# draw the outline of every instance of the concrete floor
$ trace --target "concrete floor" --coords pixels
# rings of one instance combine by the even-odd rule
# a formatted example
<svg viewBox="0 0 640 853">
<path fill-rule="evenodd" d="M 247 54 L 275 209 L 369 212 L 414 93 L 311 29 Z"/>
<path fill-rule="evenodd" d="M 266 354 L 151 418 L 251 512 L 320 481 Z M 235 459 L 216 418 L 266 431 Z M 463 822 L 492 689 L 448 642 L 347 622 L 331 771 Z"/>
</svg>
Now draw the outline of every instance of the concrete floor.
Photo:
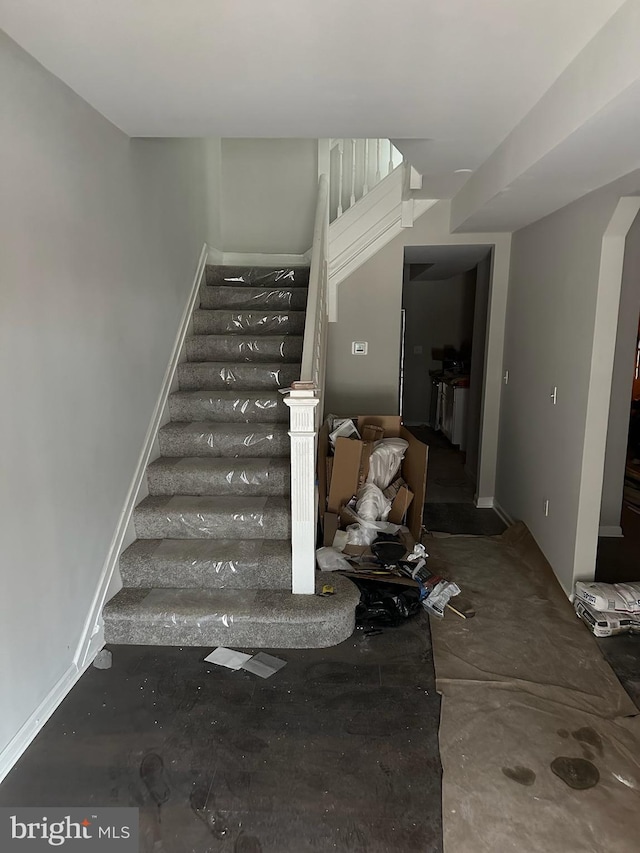
<svg viewBox="0 0 640 853">
<path fill-rule="evenodd" d="M 437 738 L 441 700 L 436 693 L 428 618 L 423 613 L 403 625 L 371 637 L 358 630 L 351 639 L 331 649 L 274 651 L 288 663 L 269 680 L 203 663 L 209 650 L 115 646 L 111 670 L 89 669 L 0 787 L 0 806 L 139 806 L 142 852 L 151 853 L 207 853 L 213 851 L 292 853 L 325 853 L 329 851 L 441 853 L 441 770 Z"/>
</svg>

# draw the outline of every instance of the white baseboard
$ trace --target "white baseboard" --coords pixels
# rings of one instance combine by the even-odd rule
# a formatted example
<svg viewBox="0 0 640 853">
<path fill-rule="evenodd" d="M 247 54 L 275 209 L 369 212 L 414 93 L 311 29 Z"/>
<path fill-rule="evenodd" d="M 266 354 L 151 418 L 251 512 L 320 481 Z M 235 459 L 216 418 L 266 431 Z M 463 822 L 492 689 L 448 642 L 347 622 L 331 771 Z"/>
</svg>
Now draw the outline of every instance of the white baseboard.
<svg viewBox="0 0 640 853">
<path fill-rule="evenodd" d="M 133 478 L 110 547 L 74 659 L 76 667 L 81 671 L 105 644 L 101 614 L 112 579 L 117 566 L 134 508 L 139 501 L 140 492 L 145 482 L 146 471 L 161 423 L 195 305 L 197 299 L 209 252 L 209 247 L 205 244 L 202 249 L 189 295 L 181 320 L 170 359 Z"/>
<path fill-rule="evenodd" d="M 215 265 L 248 266 L 308 266 L 310 262 L 309 257 L 309 252 L 302 254 L 270 253 L 247 253 L 223 252 L 217 249 L 210 248 L 207 263 Z"/>
<path fill-rule="evenodd" d="M 623 532 L 621 526 L 609 525 L 601 526 L 600 525 L 598 533 L 599 537 L 616 538 L 623 538 Z"/>
<path fill-rule="evenodd" d="M 514 520 L 494 498 L 493 501 L 493 508 L 496 513 L 507 526 L 508 527 L 512 526 L 515 523 Z"/>
<path fill-rule="evenodd" d="M 476 496 L 474 500 L 476 508 L 494 509 L 494 497 L 480 497 Z"/>
<path fill-rule="evenodd" d="M 83 668 L 78 668 L 74 662 L 52 688 L 47 695 L 0 754 L 0 784 L 24 753 L 48 720 L 88 667 L 93 662 L 93 656 L 88 659 Z"/>
</svg>

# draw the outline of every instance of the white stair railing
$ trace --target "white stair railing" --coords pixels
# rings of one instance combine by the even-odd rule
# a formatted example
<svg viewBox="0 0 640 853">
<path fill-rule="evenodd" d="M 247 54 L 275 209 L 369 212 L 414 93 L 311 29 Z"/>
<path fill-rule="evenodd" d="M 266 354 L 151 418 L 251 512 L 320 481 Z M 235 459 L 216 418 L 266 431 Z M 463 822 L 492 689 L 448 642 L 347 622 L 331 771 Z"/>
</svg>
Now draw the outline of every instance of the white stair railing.
<svg viewBox="0 0 640 853">
<path fill-rule="evenodd" d="M 292 569 L 292 592 L 296 594 L 315 594 L 315 561 L 317 518 L 316 464 L 318 431 L 323 415 L 328 314 L 327 307 L 329 200 L 329 183 L 327 175 L 322 174 L 319 179 L 316 209 L 300 380 L 292 383 L 290 394 L 285 400 L 290 409 L 291 469 Z"/>
<path fill-rule="evenodd" d="M 330 143 L 330 166 L 329 213 L 330 223 L 340 217 L 344 212 L 355 204 L 397 167 L 403 162 L 403 156 L 389 139 L 332 139 Z"/>
</svg>

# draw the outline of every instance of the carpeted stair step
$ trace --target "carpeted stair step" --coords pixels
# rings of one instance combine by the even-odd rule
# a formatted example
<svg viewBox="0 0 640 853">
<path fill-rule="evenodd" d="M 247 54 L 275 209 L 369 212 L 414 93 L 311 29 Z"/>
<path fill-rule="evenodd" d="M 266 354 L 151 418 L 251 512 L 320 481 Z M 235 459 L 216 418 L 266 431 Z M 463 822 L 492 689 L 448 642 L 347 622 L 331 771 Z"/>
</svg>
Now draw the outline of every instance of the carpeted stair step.
<svg viewBox="0 0 640 853">
<path fill-rule="evenodd" d="M 195 335 L 186 340 L 187 359 L 191 362 L 216 361 L 246 362 L 259 363 L 266 362 L 301 363 L 303 336 L 287 336 L 283 335 L 271 336 L 229 335 Z"/>
<path fill-rule="evenodd" d="M 290 334 L 299 335 L 304 334 L 305 316 L 305 311 L 250 311 L 199 309 L 193 312 L 194 334 L 218 334 L 222 335 L 231 334 L 268 335 Z"/>
<path fill-rule="evenodd" d="M 348 579 L 332 574 L 318 573 L 317 584 L 331 583 L 335 590 L 335 595 L 325 597 L 314 595 L 293 596 L 289 591 L 259 590 L 164 589 L 124 588 L 104 607 L 105 637 L 106 643 L 175 646 L 229 646 L 255 648 L 321 648 L 336 644 L 349 637 L 354 630 L 355 608 L 359 600 L 359 591 Z"/>
<path fill-rule="evenodd" d="M 158 436 L 161 455 L 167 457 L 247 457 L 257 458 L 290 457 L 290 438 L 288 434 L 288 423 L 221 423 L 202 421 L 200 422 L 171 422 L 159 429 Z"/>
<path fill-rule="evenodd" d="M 245 266 L 207 265 L 206 270 L 206 284 L 213 286 L 225 285 L 232 286 L 263 286 L 270 287 L 274 285 L 291 287 L 296 286 L 308 287 L 310 266 Z"/>
<path fill-rule="evenodd" d="M 286 310 L 305 310 L 307 301 L 307 287 L 272 287 L 234 286 L 203 286 L 200 291 L 200 306 L 204 309 L 235 309 L 255 311 L 262 310 L 277 311 Z"/>
<path fill-rule="evenodd" d="M 300 365 L 274 362 L 256 363 L 210 362 L 184 362 L 178 365 L 178 373 L 179 388 L 183 391 L 204 389 L 211 390 L 236 389 L 241 391 L 266 389 L 275 390 L 289 387 L 292 382 L 300 379 Z"/>
<path fill-rule="evenodd" d="M 161 457 L 150 464 L 147 469 L 148 488 L 151 495 L 238 495 L 259 496 L 286 495 L 290 493 L 290 461 L 286 458 L 255 458 L 199 457 L 173 458 Z"/>
<path fill-rule="evenodd" d="M 244 539 L 289 539 L 291 531 L 290 497 L 200 496 L 148 496 L 134 510 L 133 517 L 137 537 L 141 539 L 185 538 L 214 539 L 235 538 Z"/>
<path fill-rule="evenodd" d="M 289 423 L 289 410 L 285 404 L 283 395 L 276 391 L 251 392 L 197 390 L 197 391 L 175 392 L 169 396 L 169 410 L 172 421 L 197 421 L 214 420 L 223 422 L 244 423 L 257 421 L 263 423 Z"/>
<path fill-rule="evenodd" d="M 146 587 L 193 588 L 276 589 L 291 590 L 291 543 L 285 540 L 241 539 L 198 540 L 194 539 L 138 539 L 120 556 L 120 573 L 125 587 Z"/>
</svg>

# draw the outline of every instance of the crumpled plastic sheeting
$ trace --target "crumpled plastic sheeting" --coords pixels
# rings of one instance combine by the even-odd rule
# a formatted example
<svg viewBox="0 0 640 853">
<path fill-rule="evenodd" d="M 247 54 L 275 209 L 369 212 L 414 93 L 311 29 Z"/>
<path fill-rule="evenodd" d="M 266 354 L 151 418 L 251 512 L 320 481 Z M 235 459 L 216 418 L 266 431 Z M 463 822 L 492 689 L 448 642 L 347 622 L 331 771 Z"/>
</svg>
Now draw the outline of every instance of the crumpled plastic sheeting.
<svg viewBox="0 0 640 853">
<path fill-rule="evenodd" d="M 224 366 L 219 369 L 218 374 L 224 383 L 231 386 L 240 379 L 245 382 L 251 373 L 255 373 L 258 377 L 262 378 L 266 372 L 264 364 L 256 364 L 254 365 L 244 365 L 240 368 L 236 368 L 229 366 Z M 268 374 L 273 380 L 275 387 L 282 387 L 281 369 L 277 368 L 272 368 L 268 370 Z"/>
<path fill-rule="evenodd" d="M 262 528 L 265 526 L 264 512 L 268 497 L 244 497 L 242 503 L 242 509 L 229 513 L 229 498 L 225 496 L 206 497 L 206 501 L 211 515 L 206 515 L 198 509 L 202 504 L 203 499 L 194 497 L 191 501 L 189 496 L 173 496 L 166 504 L 167 510 L 181 510 L 167 515 L 167 520 L 171 526 L 171 538 L 192 537 L 208 537 L 220 530 L 221 522 L 215 513 L 222 513 L 226 518 L 230 518 L 236 523 L 256 525 Z"/>
<path fill-rule="evenodd" d="M 271 354 L 264 341 L 261 341 L 260 338 L 250 340 L 244 339 L 237 341 L 238 356 L 247 360 L 251 360 L 256 356 L 265 353 Z M 285 350 L 286 346 L 286 341 L 281 341 L 278 345 L 277 350 L 280 357 L 284 359 L 286 354 Z"/>
<path fill-rule="evenodd" d="M 211 429 L 204 429 L 198 433 L 190 431 L 190 444 L 199 447 L 210 447 L 214 455 L 235 455 L 244 448 L 252 448 L 259 455 L 268 455 L 282 435 L 274 427 L 281 426 L 277 424 L 264 424 L 259 432 L 252 423 L 242 424 L 236 424 L 222 425 L 226 428 L 221 430 L 219 425 L 212 424 Z M 290 440 L 285 432 L 287 442 Z"/>
<path fill-rule="evenodd" d="M 392 502 L 385 497 L 380 489 L 374 483 L 365 483 L 358 491 L 357 495 L 356 510 L 357 514 L 363 519 L 367 521 L 374 521 L 381 520 L 386 521 L 391 508 Z"/>
<path fill-rule="evenodd" d="M 518 524 L 499 537 L 463 537 L 429 538 L 430 568 L 458 583 L 477 611 L 474 619 L 462 620 L 452 614 L 431 623 L 437 686 L 443 698 L 439 736 L 443 769 L 444 853 L 494 853 L 512 851 L 539 853 L 636 853 L 640 826 L 640 716 L 584 625 L 579 621 L 525 525 Z M 576 791 L 554 773 L 550 764 L 560 757 L 589 762 L 600 777 L 595 787 Z"/>
<path fill-rule="evenodd" d="M 292 303 L 292 291 L 289 289 L 285 290 L 279 289 L 275 290 L 265 288 L 259 293 L 239 293 L 234 298 L 234 302 L 238 302 L 240 307 L 244 304 L 249 305 L 254 304 L 261 307 L 266 307 L 270 309 L 273 305 L 273 310 L 286 309 L 290 308 Z"/>
<path fill-rule="evenodd" d="M 231 333 L 236 332 L 253 332 L 259 334 L 281 333 L 286 330 L 290 323 L 291 317 L 289 311 L 279 311 L 275 310 L 267 313 L 263 312 L 233 312 L 226 325 L 226 331 Z"/>
<path fill-rule="evenodd" d="M 255 413 L 260 413 L 278 408 L 279 400 L 277 396 L 264 395 L 263 397 L 255 398 L 240 397 L 232 402 L 233 411 L 249 416 Z M 214 402 L 212 399 L 212 406 Z"/>
<path fill-rule="evenodd" d="M 222 280 L 228 284 L 256 286 L 263 286 L 271 284 L 279 284 L 283 286 L 294 283 L 296 279 L 296 272 L 298 275 L 306 268 L 286 267 L 274 270 L 258 267 L 243 269 L 241 274 L 233 274 L 225 275 Z"/>
<path fill-rule="evenodd" d="M 406 440 L 399 438 L 388 438 L 377 441 L 369 459 L 369 472 L 367 478 L 367 483 L 373 483 L 382 490 L 386 489 L 395 477 L 401 466 L 408 444 Z"/>
<path fill-rule="evenodd" d="M 216 574 L 227 573 L 239 573 L 248 563 L 248 568 L 252 570 L 262 554 L 263 548 L 263 540 L 258 539 L 250 540 L 189 540 L 177 540 L 165 539 L 159 544 L 154 553 L 156 557 L 170 560 L 179 558 L 184 561 L 185 549 L 188 549 L 188 562 L 191 567 L 209 571 Z"/>
<path fill-rule="evenodd" d="M 225 590 L 225 610 L 203 612 L 203 595 L 201 590 L 181 590 L 157 588 L 150 591 L 144 599 L 144 604 L 153 610 L 155 618 L 160 620 L 163 626 L 169 628 L 175 626 L 195 626 L 203 628 L 220 625 L 230 628 L 250 617 L 250 605 L 255 599 L 257 593 L 245 590 Z M 194 620 L 195 612 L 199 616 Z"/>
</svg>

